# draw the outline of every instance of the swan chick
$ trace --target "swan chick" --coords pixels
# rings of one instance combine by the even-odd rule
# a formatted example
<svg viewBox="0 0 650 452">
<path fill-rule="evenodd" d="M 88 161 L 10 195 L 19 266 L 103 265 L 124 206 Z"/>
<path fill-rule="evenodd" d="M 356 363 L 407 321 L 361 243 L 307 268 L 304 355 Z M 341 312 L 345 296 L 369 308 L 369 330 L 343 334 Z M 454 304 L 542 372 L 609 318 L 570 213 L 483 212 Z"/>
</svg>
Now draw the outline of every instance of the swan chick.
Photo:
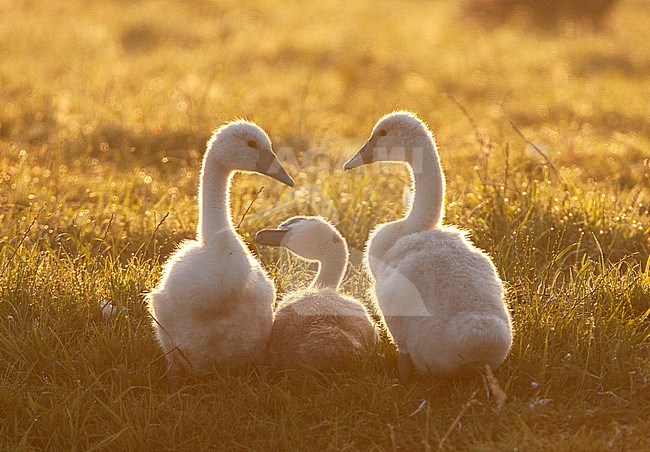
<svg viewBox="0 0 650 452">
<path fill-rule="evenodd" d="M 184 241 L 165 263 L 160 283 L 146 296 L 157 338 L 165 354 L 169 367 L 167 376 L 173 388 L 180 372 L 200 373 L 222 369 L 234 369 L 263 363 L 272 324 L 272 304 L 275 297 L 275 287 L 258 260 L 250 252 L 233 227 L 230 211 L 229 195 L 232 176 L 237 171 L 260 173 L 293 187 L 293 180 L 278 161 L 272 149 L 270 139 L 260 127 L 247 121 L 236 121 L 224 125 L 213 133 L 202 161 L 199 189 L 199 215 L 196 240 Z"/>
<path fill-rule="evenodd" d="M 376 162 L 406 163 L 412 182 L 412 203 L 405 217 L 376 227 L 367 241 L 364 261 L 374 281 L 374 294 L 384 321 L 398 349 L 400 378 L 406 382 L 410 379 L 413 366 L 418 373 L 436 376 L 454 375 L 481 366 L 498 367 L 508 355 L 512 340 L 511 320 L 504 298 L 503 284 L 490 257 L 473 245 L 464 231 L 442 224 L 444 213 L 445 180 L 433 135 L 426 125 L 412 113 L 399 111 L 379 119 L 365 145 L 343 167 L 347 170 Z"/>
<path fill-rule="evenodd" d="M 345 369 L 355 358 L 361 356 L 375 340 L 375 327 L 363 305 L 354 298 L 340 294 L 339 289 L 348 264 L 349 253 L 346 242 L 334 225 L 320 217 L 297 216 L 285 221 L 275 229 L 259 231 L 255 239 L 260 245 L 283 246 L 303 259 L 319 262 L 319 271 L 308 289 L 289 294 L 282 299 L 275 313 L 268 352 L 270 365 L 277 369 L 289 369 L 303 366 L 320 370 Z"/>
</svg>

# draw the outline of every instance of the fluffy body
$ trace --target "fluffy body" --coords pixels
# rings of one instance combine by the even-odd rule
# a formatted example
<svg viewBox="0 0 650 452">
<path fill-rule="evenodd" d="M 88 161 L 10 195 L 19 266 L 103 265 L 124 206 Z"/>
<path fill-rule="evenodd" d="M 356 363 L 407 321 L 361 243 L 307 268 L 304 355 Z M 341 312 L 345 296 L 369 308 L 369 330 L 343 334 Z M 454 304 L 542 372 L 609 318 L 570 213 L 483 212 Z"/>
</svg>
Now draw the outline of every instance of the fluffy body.
<svg viewBox="0 0 650 452">
<path fill-rule="evenodd" d="M 154 326 L 160 343 L 172 366 L 180 367 L 195 373 L 227 368 L 234 369 L 249 365 L 262 365 L 272 324 L 272 304 L 274 297 L 273 285 L 266 273 L 239 240 L 225 240 L 220 250 L 203 247 L 196 241 L 185 242 L 166 264 L 161 283 L 149 296 L 152 313 L 155 319 Z"/>
<path fill-rule="evenodd" d="M 272 325 L 272 305 L 274 298 L 274 286 L 257 259 L 253 256 L 235 231 L 230 218 L 229 193 L 232 174 L 238 170 L 256 172 L 268 175 L 291 185 L 292 181 L 277 161 L 271 149 L 270 141 L 264 132 L 254 124 L 240 121 L 221 127 L 211 138 L 203 161 L 199 191 L 199 220 L 197 228 L 197 240 L 184 242 L 166 263 L 160 283 L 147 297 L 155 331 L 170 366 L 170 379 L 183 370 L 198 373 L 219 369 L 235 369 L 245 366 L 263 364 Z"/>
<path fill-rule="evenodd" d="M 294 217 L 284 222 L 275 230 L 259 231 L 257 238 L 259 243 L 283 246 L 304 259 L 319 262 L 319 271 L 309 289 L 286 295 L 276 310 L 269 345 L 269 364 L 281 370 L 305 366 L 321 370 L 345 368 L 356 357 L 363 354 L 375 340 L 375 328 L 364 306 L 356 299 L 340 294 L 338 290 L 346 270 L 349 254 L 345 240 L 331 223 L 319 217 Z"/>
<path fill-rule="evenodd" d="M 495 367 L 501 364 L 508 354 L 511 341 L 510 317 L 503 301 L 503 287 L 491 259 L 468 240 L 464 232 L 452 227 L 445 227 L 406 235 L 393 240 L 395 225 L 388 224 L 374 230 L 367 249 L 367 262 L 375 281 L 374 289 L 377 301 L 386 324 L 400 352 L 408 354 L 418 372 L 434 375 L 451 375 L 462 372 L 476 366 L 488 364 Z M 383 241 L 392 241 L 392 246 L 384 245 Z"/>
<path fill-rule="evenodd" d="M 407 163 L 413 182 L 413 202 L 405 218 L 381 225 L 372 232 L 366 245 L 365 262 L 374 282 L 374 294 L 386 325 L 400 353 L 400 359 L 405 358 L 421 373 L 432 375 L 452 375 L 480 365 L 498 366 L 503 362 L 509 351 L 512 339 L 511 320 L 504 298 L 503 285 L 490 258 L 471 243 L 464 232 L 449 226 L 443 226 L 445 181 L 432 132 L 415 116 L 406 112 L 397 112 L 386 116 L 377 123 L 370 138 L 362 148 L 343 168 L 350 169 L 378 161 Z"/>
<path fill-rule="evenodd" d="M 303 366 L 322 370 L 333 369 L 343 369 L 366 351 L 368 347 L 375 339 L 374 327 L 364 307 L 355 299 L 341 294 L 330 288 L 316 290 L 310 289 L 303 292 L 293 293 L 284 298 L 276 311 L 269 346 L 269 365 L 279 369 L 288 369 Z"/>
</svg>

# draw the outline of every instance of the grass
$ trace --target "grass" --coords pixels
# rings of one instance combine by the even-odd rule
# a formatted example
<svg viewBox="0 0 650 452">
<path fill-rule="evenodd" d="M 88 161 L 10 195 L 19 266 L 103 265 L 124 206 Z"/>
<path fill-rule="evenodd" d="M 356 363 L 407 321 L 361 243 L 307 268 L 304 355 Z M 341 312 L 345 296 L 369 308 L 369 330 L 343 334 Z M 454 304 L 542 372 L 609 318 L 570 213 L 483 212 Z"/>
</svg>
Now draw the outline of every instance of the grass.
<svg viewBox="0 0 650 452">
<path fill-rule="evenodd" d="M 467 11 L 477 13 L 478 18 L 484 20 L 488 18 L 501 21 L 517 19 L 536 23 L 541 26 L 556 26 L 568 21 L 579 22 L 583 26 L 590 26 L 596 29 L 602 26 L 606 21 L 619 0 L 576 0 L 570 3 L 552 0 L 545 2 L 533 0 L 474 0 L 467 3 Z"/>
<path fill-rule="evenodd" d="M 33 5 L 29 2 L 0 3 L 0 82 L 0 418 L 0 448 L 11 450 L 215 449 L 448 450 L 640 450 L 650 448 L 650 226 L 648 78 L 648 8 L 642 0 L 621 1 L 604 30 L 598 34 L 568 25 L 551 33 L 510 24 L 488 29 L 470 20 L 454 2 L 267 4 L 263 2 L 74 2 Z M 386 340 L 350 373 L 319 375 L 260 375 L 253 371 L 188 379 L 176 393 L 164 388 L 164 358 L 154 339 L 142 296 L 159 278 L 161 265 L 180 240 L 194 236 L 199 163 L 209 131 L 224 121 L 242 115 L 264 126 L 297 183 L 294 191 L 259 176 L 237 176 L 231 210 L 237 223 L 263 184 L 264 188 L 241 224 L 240 232 L 274 277 L 280 294 L 307 283 L 314 271 L 278 249 L 258 249 L 251 240 L 257 230 L 297 214 L 323 214 L 339 226 L 354 251 L 344 290 L 368 302 L 368 280 L 360 266 L 362 247 L 373 225 L 402 215 L 406 172 L 391 166 L 343 173 L 339 166 L 362 143 L 378 116 L 395 108 L 415 109 L 435 130 L 448 181 L 447 221 L 469 230 L 476 244 L 489 252 L 506 283 L 516 334 L 511 354 L 495 375 L 508 398 L 501 410 L 484 377 L 420 383 L 409 388 L 396 384 L 394 347 Z M 118 307 L 116 315 L 104 321 L 100 307 L 105 300 Z"/>
</svg>

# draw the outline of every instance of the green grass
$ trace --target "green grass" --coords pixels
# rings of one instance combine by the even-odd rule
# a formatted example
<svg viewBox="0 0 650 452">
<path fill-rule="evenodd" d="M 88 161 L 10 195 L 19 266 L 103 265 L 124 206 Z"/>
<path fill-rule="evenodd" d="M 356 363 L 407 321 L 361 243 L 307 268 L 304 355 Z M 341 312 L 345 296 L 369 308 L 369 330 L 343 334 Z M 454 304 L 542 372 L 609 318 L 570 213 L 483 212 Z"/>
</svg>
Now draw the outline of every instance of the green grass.
<svg viewBox="0 0 650 452">
<path fill-rule="evenodd" d="M 33 6 L 28 2 L 0 3 L 0 131 L 0 419 L 0 449 L 228 449 L 427 450 L 436 448 L 482 450 L 650 450 L 650 165 L 648 8 L 643 0 L 623 0 L 601 34 L 569 26 L 552 33 L 511 24 L 489 29 L 471 21 L 454 2 L 432 1 L 282 4 L 195 1 L 189 2 L 68 2 Z M 363 141 L 379 116 L 395 108 L 414 109 L 435 130 L 448 182 L 446 221 L 469 230 L 474 241 L 492 256 L 507 287 L 516 332 L 511 355 L 495 374 L 508 399 L 501 410 L 481 377 L 420 383 L 409 388 L 397 384 L 394 348 L 386 339 L 348 374 L 286 376 L 249 372 L 187 379 L 179 391 L 169 392 L 163 383 L 166 363 L 153 335 L 142 295 L 157 283 L 164 260 L 182 239 L 195 236 L 197 174 L 208 133 L 229 118 L 246 117 L 266 128 L 296 181 L 294 191 L 261 176 L 237 176 L 231 208 L 237 224 L 261 186 L 265 186 L 239 229 L 274 277 L 280 294 L 307 283 L 314 271 L 279 249 L 257 248 L 251 241 L 256 231 L 296 214 L 321 214 L 337 224 L 350 243 L 353 259 L 344 290 L 369 303 L 369 282 L 360 265 L 362 247 L 372 226 L 402 215 L 406 172 L 393 166 L 342 173 L 339 166 Z M 540 143 L 551 165 L 517 134 L 510 121 L 532 142 Z M 118 307 L 118 313 L 106 322 L 99 307 L 106 300 Z"/>
</svg>

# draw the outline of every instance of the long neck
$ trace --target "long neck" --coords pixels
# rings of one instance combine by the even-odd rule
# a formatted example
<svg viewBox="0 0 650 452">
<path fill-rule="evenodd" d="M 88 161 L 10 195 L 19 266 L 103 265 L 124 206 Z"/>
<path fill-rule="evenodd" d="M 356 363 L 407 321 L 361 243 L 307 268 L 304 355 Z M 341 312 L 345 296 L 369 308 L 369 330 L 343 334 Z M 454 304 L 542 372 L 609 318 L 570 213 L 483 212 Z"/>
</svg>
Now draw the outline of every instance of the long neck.
<svg viewBox="0 0 650 452">
<path fill-rule="evenodd" d="M 338 290 L 347 268 L 348 256 L 346 244 L 342 246 L 332 246 L 321 256 L 318 273 L 310 286 L 312 288 L 331 288 Z"/>
<path fill-rule="evenodd" d="M 197 240 L 204 245 L 208 245 L 215 242 L 225 235 L 233 235 L 234 233 L 230 215 L 229 193 L 230 189 L 231 171 L 225 169 L 220 166 L 208 161 L 207 155 L 203 163 L 199 188 L 199 219 L 197 227 Z"/>
<path fill-rule="evenodd" d="M 445 180 L 435 147 L 431 144 L 430 148 L 420 153 L 408 165 L 412 180 L 413 202 L 404 222 L 405 227 L 404 231 L 408 233 L 417 232 L 432 229 L 441 225 L 444 214 Z"/>
</svg>

